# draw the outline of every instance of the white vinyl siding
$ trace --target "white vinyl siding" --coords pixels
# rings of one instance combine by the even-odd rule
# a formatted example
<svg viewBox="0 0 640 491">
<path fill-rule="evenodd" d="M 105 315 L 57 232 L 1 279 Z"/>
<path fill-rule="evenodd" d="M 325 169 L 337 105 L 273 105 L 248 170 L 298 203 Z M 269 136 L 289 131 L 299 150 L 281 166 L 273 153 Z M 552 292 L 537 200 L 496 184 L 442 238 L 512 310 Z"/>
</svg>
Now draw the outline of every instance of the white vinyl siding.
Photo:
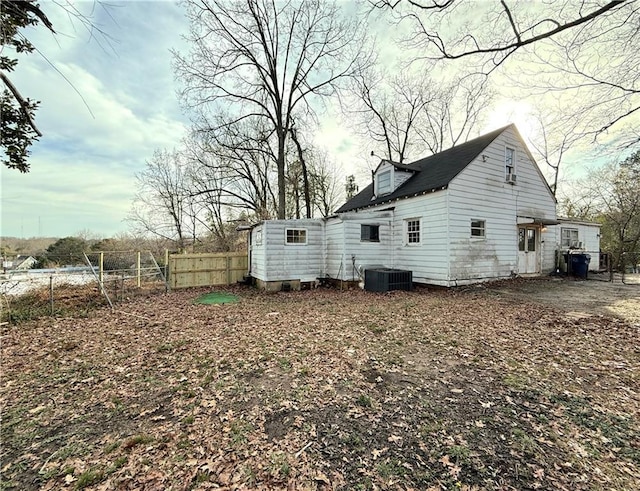
<svg viewBox="0 0 640 491">
<path fill-rule="evenodd" d="M 251 275 L 257 278 L 263 278 L 266 274 L 266 249 L 263 237 L 264 233 L 263 229 L 263 225 L 260 225 L 251 230 L 250 251 L 250 269 Z"/>
<path fill-rule="evenodd" d="M 501 134 L 470 164 L 449 183 L 449 207 L 450 227 L 449 232 L 451 261 L 450 279 L 451 285 L 468 283 L 494 278 L 507 278 L 518 271 L 518 217 L 533 217 L 552 221 L 556 219 L 555 201 L 540 171 L 530 157 L 514 129 L 510 127 Z M 552 272 L 555 264 L 555 227 L 549 227 L 545 231 L 539 226 L 541 232 L 540 243 L 540 269 L 542 273 Z M 480 217 L 490 226 L 491 233 L 483 240 L 471 239 L 469 232 L 469 222 Z M 513 186 L 505 182 L 506 148 L 514 148 L 514 167 L 518 175 L 518 186 Z"/>
<path fill-rule="evenodd" d="M 600 225 L 596 223 L 585 222 L 564 218 L 560 218 L 560 224 L 555 227 L 557 230 L 557 246 L 560 251 L 566 251 L 569 247 L 563 239 L 570 235 L 575 238 L 575 233 L 563 233 L 564 230 L 577 230 L 577 240 L 581 243 L 583 251 L 591 256 L 589 269 L 595 271 L 599 269 L 600 251 Z"/>
<path fill-rule="evenodd" d="M 396 169 L 394 171 L 394 190 L 401 186 L 405 182 L 411 177 L 414 175 L 412 172 L 403 171 Z"/>
<path fill-rule="evenodd" d="M 393 239 L 393 211 L 373 211 L 346 213 L 328 220 L 326 226 L 327 233 L 326 240 L 326 260 L 327 268 L 326 273 L 329 277 L 350 281 L 358 281 L 359 277 L 358 268 L 365 268 L 369 266 L 378 266 L 393 267 L 393 255 L 392 251 Z M 362 225 L 374 226 L 378 227 L 379 241 L 361 241 Z"/>
<path fill-rule="evenodd" d="M 382 195 L 390 193 L 392 190 L 392 170 L 390 169 L 378 173 L 376 176 L 377 184 L 377 195 Z"/>
<path fill-rule="evenodd" d="M 304 282 L 313 281 L 324 275 L 324 221 L 320 219 L 302 219 L 300 220 L 272 220 L 266 221 L 252 230 L 252 244 L 251 275 L 263 281 L 278 281 L 299 280 Z M 303 234 L 307 243 L 287 243 L 287 237 L 296 237 L 291 240 L 302 240 Z M 262 236 L 262 245 L 256 245 L 258 231 Z M 297 231 L 290 234 L 286 231 Z M 304 230 L 304 234 L 299 233 Z"/>
<path fill-rule="evenodd" d="M 393 218 L 391 226 L 392 230 L 391 245 L 390 249 L 385 256 L 378 255 L 367 258 L 369 264 L 378 264 L 399 269 L 412 271 L 414 282 L 421 283 L 448 286 L 448 266 L 447 191 L 443 190 L 438 192 L 394 202 L 392 214 Z M 420 219 L 420 243 L 408 245 L 406 238 L 406 221 Z M 384 210 L 390 205 L 380 205 L 377 209 Z M 385 242 L 383 231 L 381 226 L 381 242 Z M 425 217 L 419 217 L 424 213 Z"/>
</svg>

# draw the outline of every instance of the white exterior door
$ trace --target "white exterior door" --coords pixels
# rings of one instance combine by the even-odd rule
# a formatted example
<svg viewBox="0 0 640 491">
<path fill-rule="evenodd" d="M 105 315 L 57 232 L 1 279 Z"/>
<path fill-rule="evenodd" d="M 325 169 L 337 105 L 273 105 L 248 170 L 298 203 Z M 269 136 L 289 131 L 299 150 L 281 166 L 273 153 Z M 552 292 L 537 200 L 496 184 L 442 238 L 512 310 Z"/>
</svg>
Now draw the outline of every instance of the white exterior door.
<svg viewBox="0 0 640 491">
<path fill-rule="evenodd" d="M 539 257 L 539 228 L 534 226 L 519 226 L 518 231 L 518 274 L 528 274 L 539 273 L 539 266 L 540 262 Z"/>
</svg>

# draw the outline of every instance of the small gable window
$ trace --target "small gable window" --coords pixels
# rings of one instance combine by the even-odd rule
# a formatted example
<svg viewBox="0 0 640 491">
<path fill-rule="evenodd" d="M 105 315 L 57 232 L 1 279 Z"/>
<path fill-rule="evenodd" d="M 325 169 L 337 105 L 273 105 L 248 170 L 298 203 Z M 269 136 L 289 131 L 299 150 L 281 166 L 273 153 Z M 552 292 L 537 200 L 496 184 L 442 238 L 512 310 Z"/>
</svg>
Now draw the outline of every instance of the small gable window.
<svg viewBox="0 0 640 491">
<path fill-rule="evenodd" d="M 390 193 L 392 191 L 391 180 L 391 170 L 387 170 L 377 174 L 377 194 L 381 195 Z"/>
<path fill-rule="evenodd" d="M 506 176 L 515 175 L 515 148 L 506 147 L 505 152 L 505 168 Z"/>
<path fill-rule="evenodd" d="M 366 242 L 380 242 L 379 235 L 379 225 L 369 225 L 361 224 L 361 241 Z"/>
<path fill-rule="evenodd" d="M 471 238 L 485 238 L 485 220 L 477 220 L 471 219 Z"/>
<path fill-rule="evenodd" d="M 286 244 L 307 244 L 307 229 L 286 229 Z"/>
</svg>

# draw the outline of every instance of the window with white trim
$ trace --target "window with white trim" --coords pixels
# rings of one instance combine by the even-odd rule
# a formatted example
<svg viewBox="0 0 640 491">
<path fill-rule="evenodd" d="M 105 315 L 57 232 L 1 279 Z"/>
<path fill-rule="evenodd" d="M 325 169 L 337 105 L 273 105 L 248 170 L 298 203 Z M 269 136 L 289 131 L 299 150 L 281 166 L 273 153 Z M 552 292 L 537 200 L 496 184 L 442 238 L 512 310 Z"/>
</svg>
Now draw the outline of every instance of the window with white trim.
<svg viewBox="0 0 640 491">
<path fill-rule="evenodd" d="M 291 229 L 286 229 L 286 244 L 296 244 L 303 245 L 307 243 L 307 230 L 305 229 L 289 228 Z"/>
<path fill-rule="evenodd" d="M 414 219 L 409 219 L 405 220 L 406 226 L 405 224 L 406 234 L 406 244 L 416 244 L 420 243 L 420 219 Z"/>
<path fill-rule="evenodd" d="M 391 180 L 391 170 L 386 170 L 388 171 L 381 172 L 377 174 L 377 194 L 381 195 L 390 193 L 392 191 Z"/>
<path fill-rule="evenodd" d="M 379 225 L 373 225 L 361 224 L 361 242 L 380 242 L 379 235 Z"/>
<path fill-rule="evenodd" d="M 569 228 L 561 227 L 561 247 L 563 248 L 578 247 L 579 243 L 579 238 L 578 229 L 573 228 Z"/>
<path fill-rule="evenodd" d="M 471 219 L 471 225 L 470 232 L 472 238 L 485 238 L 486 228 L 486 224 L 485 220 L 479 220 Z"/>
<path fill-rule="evenodd" d="M 516 153 L 515 149 L 510 147 L 505 147 L 505 170 L 506 176 L 512 175 L 516 173 L 515 165 L 516 161 L 515 156 L 516 158 Z"/>
<path fill-rule="evenodd" d="M 256 245 L 262 245 L 262 230 L 260 229 L 256 231 L 255 242 Z"/>
</svg>

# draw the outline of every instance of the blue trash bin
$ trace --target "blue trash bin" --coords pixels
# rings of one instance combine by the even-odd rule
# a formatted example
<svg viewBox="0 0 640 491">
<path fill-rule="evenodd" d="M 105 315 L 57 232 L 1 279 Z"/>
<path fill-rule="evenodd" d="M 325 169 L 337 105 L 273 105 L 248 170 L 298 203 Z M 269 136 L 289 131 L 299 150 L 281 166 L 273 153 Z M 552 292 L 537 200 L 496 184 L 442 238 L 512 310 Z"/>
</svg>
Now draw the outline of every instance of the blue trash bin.
<svg viewBox="0 0 640 491">
<path fill-rule="evenodd" d="M 570 271 L 573 276 L 586 279 L 588 272 L 588 268 L 590 261 L 590 255 L 586 254 L 570 254 Z"/>
</svg>

